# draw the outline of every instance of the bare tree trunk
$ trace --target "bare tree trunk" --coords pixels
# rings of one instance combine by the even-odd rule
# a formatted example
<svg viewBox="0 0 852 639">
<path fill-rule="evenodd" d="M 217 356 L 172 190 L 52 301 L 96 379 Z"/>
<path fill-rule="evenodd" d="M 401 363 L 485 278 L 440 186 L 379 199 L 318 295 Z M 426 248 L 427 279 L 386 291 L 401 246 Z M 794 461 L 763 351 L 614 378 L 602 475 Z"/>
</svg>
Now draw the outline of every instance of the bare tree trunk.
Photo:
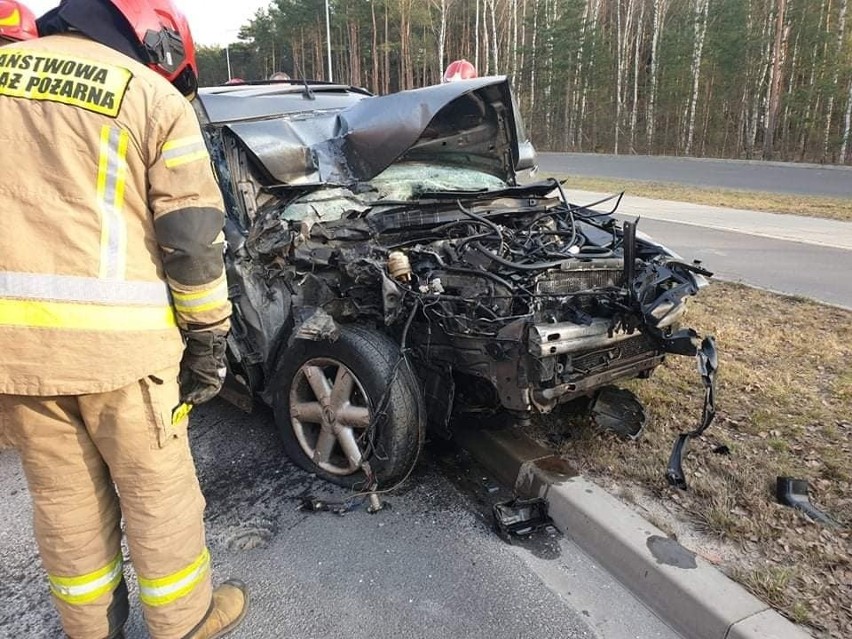
<svg viewBox="0 0 852 639">
<path fill-rule="evenodd" d="M 794 107 L 793 102 L 793 97 L 795 92 L 798 88 L 797 81 L 797 74 L 799 63 L 799 47 L 802 31 L 798 28 L 790 57 L 790 69 L 788 75 L 790 79 L 786 92 L 786 96 L 784 110 L 781 120 L 781 131 L 780 142 L 784 159 L 788 159 L 789 153 L 787 152 L 790 133 L 794 125 L 791 115 Z M 794 0 L 788 0 L 788 14 L 793 14 Z"/>
<path fill-rule="evenodd" d="M 651 64 L 650 93 L 646 118 L 646 129 L 647 149 L 649 153 L 653 152 L 653 147 L 656 123 L 655 124 L 659 62 L 659 45 L 670 0 L 654 0 L 654 6 L 653 29 L 651 51 Z"/>
<path fill-rule="evenodd" d="M 839 163 L 843 164 L 852 160 L 852 153 L 850 153 L 850 145 L 852 130 L 852 79 L 850 79 L 846 111 L 844 121 L 844 128 L 839 159 Z"/>
<path fill-rule="evenodd" d="M 537 92 L 536 82 L 537 52 L 536 43 L 537 45 L 539 5 L 539 0 L 532 0 L 534 4 L 534 9 L 532 30 L 531 43 L 531 69 L 530 92 L 530 115 L 533 126 L 535 122 L 535 100 Z"/>
<path fill-rule="evenodd" d="M 383 93 L 386 94 L 390 93 L 390 68 L 389 35 L 389 12 L 387 2 L 385 3 L 384 28 L 384 44 L 383 67 Z"/>
<path fill-rule="evenodd" d="M 371 8 L 372 30 L 371 42 L 372 48 L 371 56 L 372 60 L 372 80 L 370 85 L 374 94 L 379 92 L 379 57 L 378 42 L 377 27 L 375 9 L 375 2 L 370 3 Z"/>
<path fill-rule="evenodd" d="M 828 99 L 824 132 L 822 160 L 826 162 L 829 154 L 830 134 L 833 116 L 835 97 L 837 92 L 840 62 L 843 58 L 843 47 L 845 34 L 846 16 L 848 0 L 841 0 L 838 24 L 836 57 L 833 61 L 832 83 Z M 845 160 L 841 155 L 840 161 L 841 163 Z"/>
<path fill-rule="evenodd" d="M 518 70 L 518 9 L 517 0 L 511 0 L 512 4 L 512 50 L 511 71 L 513 87 L 518 87 L 518 82 L 517 80 Z"/>
<path fill-rule="evenodd" d="M 625 16 L 622 16 L 622 2 L 619 0 L 616 6 L 616 24 L 617 36 L 616 49 L 617 65 L 616 76 L 616 114 L 614 132 L 614 153 L 619 154 L 619 143 L 622 126 L 623 115 L 626 105 L 626 86 L 630 61 L 630 36 L 636 8 L 636 0 L 628 0 Z"/>
<path fill-rule="evenodd" d="M 442 74 L 445 67 L 444 61 L 445 43 L 446 36 L 447 14 L 448 4 L 447 0 L 440 0 L 440 25 L 438 43 L 438 68 Z"/>
<path fill-rule="evenodd" d="M 322 40 L 318 34 L 322 33 L 323 27 L 320 23 L 319 18 L 317 18 L 316 31 L 317 37 L 315 37 L 315 69 L 320 69 L 320 73 L 318 77 L 322 80 L 326 80 L 327 69 L 324 69 L 323 61 Z"/>
<path fill-rule="evenodd" d="M 480 75 L 490 75 L 491 54 L 490 49 L 490 39 L 488 25 L 488 8 L 487 6 L 488 0 L 482 0 L 481 30 L 481 42 L 483 46 L 482 54 L 484 70 L 477 68 Z"/>
<path fill-rule="evenodd" d="M 496 13 L 496 7 L 495 9 L 496 0 L 488 0 L 490 6 L 491 22 L 491 28 L 492 40 L 491 49 L 493 57 L 494 74 L 500 73 L 499 58 L 499 44 L 497 28 Z"/>
<path fill-rule="evenodd" d="M 400 88 L 404 90 L 412 88 L 414 84 L 413 65 L 413 61 L 411 53 L 411 9 L 413 0 L 403 0 L 399 4 L 400 14 Z"/>
<path fill-rule="evenodd" d="M 584 79 L 580 107 L 580 128 L 579 132 L 580 142 L 580 151 L 582 148 L 585 123 L 586 107 L 588 100 L 588 95 L 591 82 L 590 76 L 593 75 L 596 58 L 595 54 L 596 50 L 595 44 L 600 13 L 601 5 L 601 0 L 593 0 L 593 7 L 591 19 L 591 37 L 593 45 L 589 59 L 588 70 L 588 74 Z M 594 132 L 594 119 L 593 121 L 593 134 Z"/>
<path fill-rule="evenodd" d="M 546 62 L 547 80 L 544 92 L 545 103 L 547 107 L 545 115 L 545 124 L 547 135 L 547 139 L 552 142 L 555 138 L 554 129 L 554 109 L 553 98 L 554 76 L 554 41 L 552 28 L 558 17 L 558 6 L 556 0 L 550 0 L 545 2 L 545 9 L 546 29 L 548 34 L 546 50 L 547 50 Z"/>
<path fill-rule="evenodd" d="M 760 104 L 761 96 L 763 92 L 762 88 L 767 79 L 771 66 L 771 41 L 769 34 L 771 30 L 772 12 L 767 12 L 762 31 L 761 41 L 765 42 L 764 51 L 762 58 L 764 61 L 759 75 L 756 79 L 752 102 L 752 112 L 750 120 L 750 126 L 749 135 L 747 141 L 747 157 L 752 158 L 757 137 L 757 133 L 760 123 Z M 764 117 L 764 123 L 768 118 L 768 112 Z M 769 103 L 768 98 L 765 102 L 767 109 Z"/>
<path fill-rule="evenodd" d="M 643 34 L 645 10 L 645 2 L 641 2 L 640 13 L 638 20 L 635 38 L 635 44 L 633 64 L 633 90 L 630 123 L 630 141 L 629 152 L 634 155 L 635 151 L 635 141 L 638 113 L 639 65 L 640 52 L 643 38 Z"/>
<path fill-rule="evenodd" d="M 805 113 L 803 119 L 804 125 L 801 130 L 799 143 L 798 156 L 799 160 L 803 160 L 805 155 L 808 138 L 811 127 L 810 122 L 813 113 L 819 112 L 819 98 L 815 97 L 816 89 L 816 72 L 818 66 L 820 46 L 818 40 L 813 48 L 809 79 L 807 86 L 809 87 L 808 93 L 809 97 L 806 103 Z M 826 8 L 827 0 L 822 0 L 818 26 L 821 30 L 823 21 L 826 15 Z"/>
<path fill-rule="evenodd" d="M 693 81 L 692 94 L 688 106 L 688 118 L 686 118 L 686 130 L 685 143 L 683 147 L 685 155 L 691 155 L 694 137 L 695 119 L 700 80 L 701 65 L 707 26 L 707 19 L 709 8 L 709 0 L 694 0 L 694 36 L 693 57 L 691 70 Z"/>
<path fill-rule="evenodd" d="M 360 31 L 357 19 L 352 19 L 349 23 L 348 27 L 350 50 L 349 49 L 350 71 L 350 81 L 353 86 L 362 86 L 361 75 Z"/>
<path fill-rule="evenodd" d="M 715 77 L 715 73 L 709 73 L 709 81 L 707 84 L 707 93 L 704 105 L 704 125 L 701 138 L 701 147 L 699 152 L 700 156 L 706 156 L 706 146 L 708 138 L 708 133 L 710 118 L 710 107 L 712 103 L 714 81 Z M 727 133 L 727 125 L 725 128 L 725 136 Z"/>
<path fill-rule="evenodd" d="M 773 48 L 772 72 L 770 81 L 768 103 L 768 116 L 764 136 L 763 157 L 766 161 L 772 159 L 773 154 L 774 136 L 780 100 L 784 51 L 788 31 L 785 27 L 786 10 L 787 0 L 777 0 L 777 7 L 775 41 Z"/>
<path fill-rule="evenodd" d="M 480 0 L 475 0 L 476 4 L 475 23 L 475 54 L 474 65 L 478 72 L 480 69 Z"/>
<path fill-rule="evenodd" d="M 584 7 L 581 23 L 581 28 L 577 55 L 576 68 L 573 80 L 572 98 L 571 147 L 576 146 L 578 142 L 578 132 L 582 126 L 582 116 L 579 111 L 581 88 L 583 79 L 584 57 L 587 30 L 592 0 L 586 0 Z"/>
<path fill-rule="evenodd" d="M 524 71 L 526 59 L 525 55 L 526 45 L 526 26 L 527 4 L 527 0 L 523 0 L 522 8 L 521 29 L 520 53 L 519 68 Z"/>
<path fill-rule="evenodd" d="M 614 123 L 614 154 L 618 156 L 619 150 L 619 137 L 623 99 L 623 83 L 624 51 L 625 41 L 622 14 L 622 4 L 621 0 L 617 0 L 616 5 L 616 111 L 616 115 Z"/>
</svg>

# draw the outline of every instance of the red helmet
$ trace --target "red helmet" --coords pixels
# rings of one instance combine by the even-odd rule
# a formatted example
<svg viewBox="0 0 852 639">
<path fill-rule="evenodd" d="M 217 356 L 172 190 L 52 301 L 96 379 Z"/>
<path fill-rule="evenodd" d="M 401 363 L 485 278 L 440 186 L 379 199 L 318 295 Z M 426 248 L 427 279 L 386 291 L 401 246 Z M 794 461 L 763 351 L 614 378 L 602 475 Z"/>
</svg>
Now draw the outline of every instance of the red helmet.
<svg viewBox="0 0 852 639">
<path fill-rule="evenodd" d="M 465 59 L 459 59 L 450 63 L 447 67 L 442 80 L 443 83 L 459 80 L 463 80 L 477 78 L 478 74 L 474 65 Z"/>
<path fill-rule="evenodd" d="M 38 37 L 35 18 L 34 14 L 27 7 L 20 3 L 12 0 L 0 0 L 0 39 L 3 39 L 15 41 L 33 39 Z"/>
<path fill-rule="evenodd" d="M 193 97 L 196 91 L 198 75 L 194 42 L 186 18 L 171 0 L 108 0 L 123 15 L 136 35 L 142 50 L 147 57 L 146 64 L 169 80 L 184 96 Z"/>
</svg>

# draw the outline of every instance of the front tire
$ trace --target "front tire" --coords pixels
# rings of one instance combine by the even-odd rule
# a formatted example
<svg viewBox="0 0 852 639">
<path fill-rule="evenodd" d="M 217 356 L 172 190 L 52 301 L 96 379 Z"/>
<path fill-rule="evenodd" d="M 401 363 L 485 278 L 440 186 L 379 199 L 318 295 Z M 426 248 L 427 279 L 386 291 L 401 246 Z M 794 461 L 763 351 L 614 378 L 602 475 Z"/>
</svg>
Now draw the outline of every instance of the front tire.
<svg viewBox="0 0 852 639">
<path fill-rule="evenodd" d="M 387 488 L 404 478 L 416 462 L 424 438 L 425 412 L 417 378 L 401 356 L 399 346 L 386 335 L 372 329 L 356 325 L 343 325 L 336 341 L 315 341 L 299 340 L 283 354 L 279 363 L 273 395 L 273 409 L 287 455 L 300 467 L 338 485 L 359 489 L 366 488 L 367 478 L 361 467 L 362 461 L 367 460 L 381 487 Z"/>
</svg>

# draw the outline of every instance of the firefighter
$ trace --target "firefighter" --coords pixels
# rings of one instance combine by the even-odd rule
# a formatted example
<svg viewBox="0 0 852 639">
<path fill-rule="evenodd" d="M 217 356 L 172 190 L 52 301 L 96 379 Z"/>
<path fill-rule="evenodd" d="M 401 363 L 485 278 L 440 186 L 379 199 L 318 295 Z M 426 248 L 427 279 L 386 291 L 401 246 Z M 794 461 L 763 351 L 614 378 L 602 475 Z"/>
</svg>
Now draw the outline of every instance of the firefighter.
<svg viewBox="0 0 852 639">
<path fill-rule="evenodd" d="M 18 2 L 10 0 L 0 0 L 0 46 L 17 41 L 32 39 L 37 37 L 36 23 L 34 14 L 25 6 Z"/>
<path fill-rule="evenodd" d="M 0 48 L 0 207 L 4 217 L 0 240 L 0 416 L 21 456 L 33 503 L 35 535 L 55 606 L 68 637 L 85 639 L 120 638 L 129 611 L 121 545 L 122 519 L 146 624 L 153 639 L 221 637 L 237 625 L 245 614 L 248 592 L 236 579 L 213 589 L 203 521 L 204 503 L 187 439 L 188 409 L 215 396 L 222 385 L 230 311 L 223 265 L 223 204 L 190 101 L 198 87 L 194 45 L 185 19 L 170 0 L 66 0 L 38 20 L 39 38 Z"/>
<path fill-rule="evenodd" d="M 454 81 L 478 78 L 478 74 L 474 65 L 465 59 L 460 59 L 452 62 L 448 65 L 442 79 L 442 83 L 446 83 Z"/>
</svg>

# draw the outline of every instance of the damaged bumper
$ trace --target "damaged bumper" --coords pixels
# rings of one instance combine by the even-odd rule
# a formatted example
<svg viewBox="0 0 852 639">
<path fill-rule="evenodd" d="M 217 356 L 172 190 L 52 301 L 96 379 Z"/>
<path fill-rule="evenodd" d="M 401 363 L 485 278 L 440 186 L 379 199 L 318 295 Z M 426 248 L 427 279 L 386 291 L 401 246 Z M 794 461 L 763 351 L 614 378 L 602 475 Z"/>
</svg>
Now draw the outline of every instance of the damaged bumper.
<svg viewBox="0 0 852 639">
<path fill-rule="evenodd" d="M 666 477 L 671 486 L 684 490 L 688 487 L 682 465 L 682 460 L 688 441 L 703 434 L 711 424 L 715 416 L 715 378 L 718 367 L 718 360 L 714 337 L 705 337 L 696 353 L 696 358 L 704 389 L 704 399 L 701 420 L 697 428 L 689 432 L 680 434 L 674 444 L 666 469 Z"/>
</svg>

